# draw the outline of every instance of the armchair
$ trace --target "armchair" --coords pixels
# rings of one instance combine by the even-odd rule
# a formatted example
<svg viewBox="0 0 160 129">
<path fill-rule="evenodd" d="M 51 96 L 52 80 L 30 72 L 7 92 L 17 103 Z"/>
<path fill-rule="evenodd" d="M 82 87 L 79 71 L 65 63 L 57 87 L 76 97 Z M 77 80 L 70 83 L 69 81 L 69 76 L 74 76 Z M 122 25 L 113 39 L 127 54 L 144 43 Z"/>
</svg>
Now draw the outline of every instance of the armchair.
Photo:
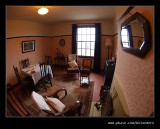
<svg viewBox="0 0 160 129">
<path fill-rule="evenodd" d="M 73 116 L 78 115 L 79 117 L 81 110 L 82 106 L 82 102 L 78 101 L 77 100 L 77 99 L 72 96 L 70 95 L 72 94 L 67 94 L 67 90 L 64 88 L 60 89 L 59 89 L 52 94 L 51 94 L 47 96 L 43 96 L 43 97 L 39 94 L 34 91 L 33 91 L 31 96 L 33 100 L 39 109 L 43 111 L 49 115 L 54 116 Z"/>
<path fill-rule="evenodd" d="M 78 58 L 77 54 L 68 54 L 67 57 L 67 66 L 66 64 L 67 70 L 67 76 L 70 74 L 78 73 L 78 79 L 79 77 L 79 68 L 77 62 L 77 58 Z"/>
</svg>

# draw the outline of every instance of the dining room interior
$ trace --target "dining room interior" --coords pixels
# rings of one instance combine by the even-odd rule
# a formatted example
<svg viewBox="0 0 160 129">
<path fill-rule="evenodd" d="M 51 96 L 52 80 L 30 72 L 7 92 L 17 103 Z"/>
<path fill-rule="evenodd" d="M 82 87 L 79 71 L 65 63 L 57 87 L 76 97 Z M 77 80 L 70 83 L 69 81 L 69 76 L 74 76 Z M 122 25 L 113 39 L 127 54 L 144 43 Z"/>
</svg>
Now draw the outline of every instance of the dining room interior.
<svg viewBox="0 0 160 129">
<path fill-rule="evenodd" d="M 6 117 L 74 117 L 72 116 L 81 117 L 150 117 L 154 117 L 154 28 L 154 6 L 109 6 L 105 5 L 101 6 L 43 6 L 12 6 L 5 6 L 6 14 L 6 91 Z M 46 14 L 40 12 L 43 7 Z"/>
</svg>

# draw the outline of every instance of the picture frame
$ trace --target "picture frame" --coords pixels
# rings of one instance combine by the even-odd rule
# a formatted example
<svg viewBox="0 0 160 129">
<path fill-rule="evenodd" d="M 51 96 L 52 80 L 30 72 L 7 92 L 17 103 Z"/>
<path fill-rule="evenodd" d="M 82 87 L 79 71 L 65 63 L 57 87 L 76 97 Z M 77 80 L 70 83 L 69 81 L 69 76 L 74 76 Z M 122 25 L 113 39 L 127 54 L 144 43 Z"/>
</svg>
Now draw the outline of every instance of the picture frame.
<svg viewBox="0 0 160 129">
<path fill-rule="evenodd" d="M 22 41 L 22 53 L 25 53 L 35 51 L 35 40 L 32 40 L 28 41 Z"/>
</svg>

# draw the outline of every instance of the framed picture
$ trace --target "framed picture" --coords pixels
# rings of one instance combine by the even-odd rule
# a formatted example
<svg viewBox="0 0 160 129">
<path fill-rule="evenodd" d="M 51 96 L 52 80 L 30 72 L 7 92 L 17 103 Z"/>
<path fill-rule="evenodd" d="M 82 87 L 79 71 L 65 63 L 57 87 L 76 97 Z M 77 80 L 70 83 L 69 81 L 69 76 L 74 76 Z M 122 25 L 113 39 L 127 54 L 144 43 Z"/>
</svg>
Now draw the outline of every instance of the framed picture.
<svg viewBox="0 0 160 129">
<path fill-rule="evenodd" d="M 33 41 L 22 41 L 22 53 L 31 52 L 31 51 L 35 51 L 35 40 L 31 40 Z"/>
</svg>

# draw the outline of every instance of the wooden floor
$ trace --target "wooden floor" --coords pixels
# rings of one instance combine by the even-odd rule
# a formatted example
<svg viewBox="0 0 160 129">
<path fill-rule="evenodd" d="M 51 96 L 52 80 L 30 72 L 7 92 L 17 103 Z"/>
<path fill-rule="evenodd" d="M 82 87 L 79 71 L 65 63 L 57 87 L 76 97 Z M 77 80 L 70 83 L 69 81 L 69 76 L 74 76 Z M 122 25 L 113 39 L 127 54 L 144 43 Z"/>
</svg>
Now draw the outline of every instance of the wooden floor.
<svg viewBox="0 0 160 129">
<path fill-rule="evenodd" d="M 92 102 L 96 102 L 100 99 L 99 96 L 100 88 L 104 83 L 104 79 L 103 72 L 97 73 L 91 72 L 90 77 L 90 81 L 94 81 L 94 86 L 93 97 Z M 62 67 L 60 67 L 56 66 L 58 67 L 53 67 L 53 74 L 55 75 L 66 74 L 66 69 Z"/>
</svg>

